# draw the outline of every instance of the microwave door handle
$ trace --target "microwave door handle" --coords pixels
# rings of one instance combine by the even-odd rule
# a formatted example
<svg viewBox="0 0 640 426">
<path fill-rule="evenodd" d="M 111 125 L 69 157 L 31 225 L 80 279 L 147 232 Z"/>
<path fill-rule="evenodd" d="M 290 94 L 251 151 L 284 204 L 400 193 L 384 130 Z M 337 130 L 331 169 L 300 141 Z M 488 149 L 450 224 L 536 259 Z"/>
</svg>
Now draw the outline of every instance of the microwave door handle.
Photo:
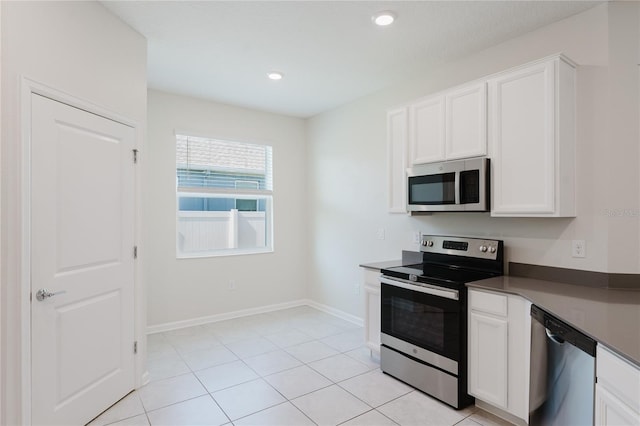
<svg viewBox="0 0 640 426">
<path fill-rule="evenodd" d="M 457 206 L 461 203 L 460 194 L 460 172 L 456 170 L 455 174 L 454 183 L 454 201 Z"/>
</svg>

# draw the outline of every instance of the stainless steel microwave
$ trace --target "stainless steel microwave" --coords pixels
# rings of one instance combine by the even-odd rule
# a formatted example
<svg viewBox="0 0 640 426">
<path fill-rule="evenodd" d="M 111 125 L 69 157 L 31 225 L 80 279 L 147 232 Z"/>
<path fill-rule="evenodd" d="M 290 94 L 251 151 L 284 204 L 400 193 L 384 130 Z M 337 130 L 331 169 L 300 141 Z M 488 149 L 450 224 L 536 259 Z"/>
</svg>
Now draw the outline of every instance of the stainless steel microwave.
<svg viewBox="0 0 640 426">
<path fill-rule="evenodd" d="M 430 164 L 418 165 L 408 170 L 408 185 L 407 209 L 410 213 L 451 211 L 484 212 L 489 211 L 490 207 L 489 196 L 489 158 L 473 158 L 471 159 L 461 160 Z"/>
</svg>

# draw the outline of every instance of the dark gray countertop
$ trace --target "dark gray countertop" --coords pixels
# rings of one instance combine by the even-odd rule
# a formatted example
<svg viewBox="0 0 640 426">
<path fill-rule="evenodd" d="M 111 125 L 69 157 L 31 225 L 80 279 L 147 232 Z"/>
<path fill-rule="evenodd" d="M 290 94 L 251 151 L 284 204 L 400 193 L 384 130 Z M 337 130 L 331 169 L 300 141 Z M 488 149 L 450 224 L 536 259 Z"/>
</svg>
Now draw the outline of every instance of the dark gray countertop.
<svg viewBox="0 0 640 426">
<path fill-rule="evenodd" d="M 640 293 L 639 289 L 631 290 L 585 287 L 576 285 L 511 276 L 503 276 L 494 278 L 467 283 L 468 288 L 484 289 L 515 294 L 524 297 L 537 306 L 567 322 L 599 342 L 605 345 L 640 367 Z"/>
<path fill-rule="evenodd" d="M 402 260 L 394 260 L 392 261 L 386 261 L 366 263 L 361 264 L 358 266 L 363 268 L 380 271 L 382 269 L 399 266 L 403 266 L 403 264 Z"/>
<path fill-rule="evenodd" d="M 396 260 L 364 263 L 359 265 L 360 267 L 373 270 L 379 271 L 382 269 L 407 265 L 411 265 L 422 262 L 422 252 L 416 252 L 403 250 L 401 260 Z"/>
</svg>

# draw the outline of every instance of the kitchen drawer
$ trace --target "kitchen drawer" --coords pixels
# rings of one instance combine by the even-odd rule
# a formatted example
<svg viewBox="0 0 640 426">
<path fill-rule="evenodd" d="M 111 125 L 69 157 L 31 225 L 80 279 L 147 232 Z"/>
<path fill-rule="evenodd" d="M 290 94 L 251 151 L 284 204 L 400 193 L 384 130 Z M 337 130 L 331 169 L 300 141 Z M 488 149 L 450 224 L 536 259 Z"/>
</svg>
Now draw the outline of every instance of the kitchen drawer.
<svg viewBox="0 0 640 426">
<path fill-rule="evenodd" d="M 605 387 L 608 391 L 637 412 L 640 412 L 640 368 L 621 358 L 603 346 L 599 344 L 596 351 L 596 361 L 597 365 L 596 370 L 598 385 Z"/>
<path fill-rule="evenodd" d="M 506 295 L 472 289 L 469 293 L 469 305 L 472 310 L 483 312 L 504 317 L 507 317 L 507 297 Z"/>
<path fill-rule="evenodd" d="M 380 278 L 381 274 L 379 270 L 376 270 L 364 269 L 364 283 L 374 287 L 380 288 Z"/>
</svg>

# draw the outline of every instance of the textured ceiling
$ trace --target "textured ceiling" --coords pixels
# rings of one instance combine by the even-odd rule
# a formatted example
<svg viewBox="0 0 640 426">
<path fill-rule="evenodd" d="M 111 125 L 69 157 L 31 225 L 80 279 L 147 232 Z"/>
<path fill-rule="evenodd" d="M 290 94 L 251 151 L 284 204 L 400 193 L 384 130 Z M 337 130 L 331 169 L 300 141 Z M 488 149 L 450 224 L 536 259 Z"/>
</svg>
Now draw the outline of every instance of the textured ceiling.
<svg viewBox="0 0 640 426">
<path fill-rule="evenodd" d="M 583 11 L 600 3 L 579 1 L 317 1 L 106 1 L 102 4 L 148 39 L 148 85 L 155 89 L 299 117 L 309 117 L 428 71 L 430 67 L 467 55 Z M 388 9 L 395 11 L 398 20 L 390 27 L 377 27 L 371 23 L 372 13 Z M 266 73 L 272 70 L 282 71 L 286 78 L 277 82 L 267 80 Z"/>
</svg>

